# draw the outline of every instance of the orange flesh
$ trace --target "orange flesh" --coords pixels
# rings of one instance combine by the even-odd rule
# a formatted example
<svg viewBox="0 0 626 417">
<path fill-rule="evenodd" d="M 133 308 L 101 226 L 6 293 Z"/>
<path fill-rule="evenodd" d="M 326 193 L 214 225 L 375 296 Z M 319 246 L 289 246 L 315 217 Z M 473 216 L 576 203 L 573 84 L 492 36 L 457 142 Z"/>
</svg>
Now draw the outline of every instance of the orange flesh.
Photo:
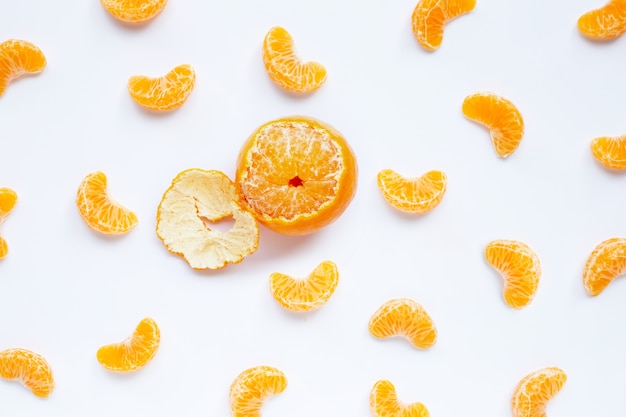
<svg viewBox="0 0 626 417">
<path fill-rule="evenodd" d="M 607 168 L 617 170 L 621 170 L 626 169 L 626 136 L 621 136 L 617 137 L 600 137 L 593 140 L 591 144 L 592 155 L 603 165 Z"/>
<path fill-rule="evenodd" d="M 414 178 L 405 178 L 391 169 L 386 169 L 379 172 L 377 179 L 379 189 L 385 199 L 392 207 L 405 212 L 419 214 L 423 214 L 431 211 L 440 204 L 444 195 L 446 190 L 447 178 L 444 172 L 438 171 L 430 171 L 420 177 Z"/>
<path fill-rule="evenodd" d="M 160 342 L 160 331 L 155 321 L 149 318 L 142 320 L 136 328 L 131 337 L 120 343 L 116 343 L 103 346 L 97 351 L 97 359 L 100 364 L 107 369 L 116 372 L 129 372 L 136 371 L 142 368 L 153 359 Z"/>
<path fill-rule="evenodd" d="M 196 79 L 195 71 L 191 65 L 183 64 L 174 68 L 165 75 L 161 77 L 153 78 L 141 75 L 132 76 L 128 82 L 128 90 L 130 95 L 138 104 L 151 110 L 160 111 L 171 111 L 183 105 L 191 93 L 195 85 Z"/>
<path fill-rule="evenodd" d="M 374 314 L 371 318 L 368 327 L 371 334 L 377 338 L 387 338 L 397 336 L 405 337 L 413 346 L 419 349 L 427 349 L 433 346 L 436 342 L 437 332 L 433 322 L 430 317 L 421 305 L 410 299 L 404 298 L 390 300 L 383 304 Z"/>
<path fill-rule="evenodd" d="M 613 238 L 604 241 L 594 248 L 586 263 L 583 275 L 583 284 L 588 294 L 592 296 L 597 296 L 616 278 L 626 273 L 626 239 L 622 238 Z"/>
<path fill-rule="evenodd" d="M 375 383 L 370 395 L 370 407 L 373 417 L 429 417 L 429 411 L 424 405 L 418 402 L 405 404 L 398 399 L 395 387 L 390 381 L 384 380 L 380 380 Z"/>
<path fill-rule="evenodd" d="M 583 14 L 578 20 L 577 24 L 579 29 L 582 34 L 592 39 L 603 40 L 616 38 L 622 35 L 626 30 L 626 0 L 611 0 L 602 7 Z"/>
<path fill-rule="evenodd" d="M 287 386 L 287 380 L 283 372 L 275 368 L 267 366 L 261 366 L 245 370 L 232 382 L 229 392 L 229 397 L 232 417 L 260 417 L 263 404 L 268 399 L 283 392 Z"/>
<path fill-rule="evenodd" d="M 24 386 L 30 390 L 35 396 L 43 398 L 49 396 L 54 387 L 52 371 L 46 360 L 39 354 L 23 349 L 20 348 L 16 349 L 8 349 L 0 352 L 0 378 L 11 380 L 20 380 Z"/>
<path fill-rule="evenodd" d="M 549 367 L 541 369 L 530 374 L 523 378 L 518 384 L 514 392 L 511 403 L 513 414 L 514 417 L 546 417 L 545 410 L 548 402 L 556 396 L 565 383 L 567 378 L 565 373 L 560 369 L 556 367 Z"/>
<path fill-rule="evenodd" d="M 155 17 L 163 10 L 167 3 L 167 0 L 101 0 L 102 6 L 114 17 L 122 21 L 130 23 L 135 23 L 144 22 Z"/>
<path fill-rule="evenodd" d="M 11 81 L 26 74 L 35 74 L 40 72 L 46 67 L 46 59 L 41 50 L 36 46 L 29 42 L 21 40 L 8 40 L 0 44 L 0 96 L 2 96 Z"/>
<path fill-rule="evenodd" d="M 443 38 L 445 25 L 451 20 L 464 14 L 468 13 L 474 9 L 477 0 L 420 0 L 414 10 L 412 17 L 412 26 L 414 35 L 420 44 L 427 50 L 435 50 L 441 45 Z"/>
<path fill-rule="evenodd" d="M 308 275 L 305 279 L 299 279 L 280 273 L 273 273 L 270 277 L 270 288 L 273 296 L 278 303 L 285 308 L 293 311 L 302 312 L 308 312 L 320 307 L 328 301 L 334 292 L 338 284 L 339 276 L 336 265 L 332 262 L 328 261 L 324 261 L 317 266 L 312 273 Z"/>
</svg>

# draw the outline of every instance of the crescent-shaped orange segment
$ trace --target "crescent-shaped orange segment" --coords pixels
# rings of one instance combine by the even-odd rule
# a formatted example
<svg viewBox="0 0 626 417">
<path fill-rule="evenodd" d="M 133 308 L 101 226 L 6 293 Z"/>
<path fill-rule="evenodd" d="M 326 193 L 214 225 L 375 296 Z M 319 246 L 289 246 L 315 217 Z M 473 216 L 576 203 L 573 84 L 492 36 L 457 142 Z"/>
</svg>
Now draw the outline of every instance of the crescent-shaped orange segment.
<svg viewBox="0 0 626 417">
<path fill-rule="evenodd" d="M 191 65 L 183 64 L 176 67 L 163 76 L 154 78 L 143 75 L 136 75 L 131 77 L 128 82 L 128 91 L 133 100 L 140 105 L 150 110 L 157 111 L 170 111 L 181 107 L 189 97 L 195 85 L 196 79 L 195 71 Z"/>
<path fill-rule="evenodd" d="M 43 398 L 48 397 L 54 389 L 54 381 L 51 367 L 44 357 L 34 352 L 20 348 L 12 348 L 0 351 L 0 377 L 9 380 L 18 380 L 36 396 Z"/>
<path fill-rule="evenodd" d="M 626 0 L 610 0 L 600 8 L 592 10 L 579 17 L 577 24 L 579 31 L 584 35 L 589 38 L 597 40 L 605 40 L 617 38 L 623 34 L 626 30 Z"/>
<path fill-rule="evenodd" d="M 524 377 L 518 384 L 515 389 L 511 402 L 512 411 L 514 417 L 546 417 L 545 409 L 548 403 L 551 400 L 559 393 L 566 381 L 567 377 L 564 371 L 557 367 L 547 367 L 533 372 Z"/>
<path fill-rule="evenodd" d="M 411 178 L 403 176 L 390 169 L 384 169 L 379 172 L 377 178 L 378 188 L 387 202 L 393 207 L 404 212 L 416 214 L 423 214 L 431 211 L 440 204 L 446 191 L 447 185 L 447 176 L 441 171 L 430 171 L 419 177 L 415 177 Z"/>
<path fill-rule="evenodd" d="M 443 39 L 445 26 L 449 21 L 469 12 L 473 10 L 476 4 L 476 0 L 420 0 L 414 9 L 412 17 L 412 29 L 415 37 L 420 44 L 427 50 L 435 50 L 440 47 Z"/>
<path fill-rule="evenodd" d="M 96 356 L 99 363 L 105 368 L 111 371 L 118 372 L 131 372 L 139 370 L 145 366 L 152 360 L 156 353 L 160 343 L 160 331 L 156 322 L 150 318 L 144 318 L 137 326 L 131 336 L 121 342 L 104 345 L 98 349 Z"/>
<path fill-rule="evenodd" d="M 6 218 L 13 209 L 16 204 L 18 196 L 16 192 L 10 188 L 2 187 L 0 190 L 0 228 Z M 8 252 L 8 245 L 5 239 L 0 235 L 0 260 L 7 256 Z"/>
<path fill-rule="evenodd" d="M 0 43 L 0 96 L 2 96 L 11 81 L 25 75 L 41 73 L 46 65 L 46 59 L 42 51 L 33 43 L 23 40 L 10 39 L 4 42 Z"/>
<path fill-rule="evenodd" d="M 229 397 L 231 413 L 232 417 L 261 417 L 261 409 L 266 400 L 283 392 L 287 386 L 287 380 L 285 374 L 277 368 L 266 366 L 257 366 L 246 370 L 239 374 L 231 384 L 229 392 Z"/>
<path fill-rule="evenodd" d="M 339 274 L 335 263 L 328 261 L 324 261 L 317 266 L 307 277 L 302 279 L 279 273 L 272 273 L 270 277 L 270 290 L 275 300 L 283 307 L 289 310 L 297 312 L 307 312 L 318 308 L 325 304 L 330 298 L 334 292 L 339 282 Z"/>
<path fill-rule="evenodd" d="M 437 331 L 433 321 L 424 308 L 412 299 L 404 298 L 399 298 L 387 301 L 372 315 L 368 327 L 370 332 L 374 337 L 382 339 L 397 336 L 404 337 L 415 347 L 419 349 L 427 349 L 431 347 L 435 344 L 437 336 Z"/>
<path fill-rule="evenodd" d="M 592 296 L 597 296 L 616 278 L 626 273 L 626 238 L 612 238 L 602 242 L 596 246 L 588 258 L 584 269 L 583 278 L 583 285 L 588 294 Z"/>
<path fill-rule="evenodd" d="M 157 16 L 165 7 L 167 3 L 167 0 L 100 0 L 103 7 L 114 17 L 119 20 L 129 23 L 139 23 L 147 21 Z"/>
<path fill-rule="evenodd" d="M 599 137 L 592 140 L 591 145 L 591 150 L 593 155 L 597 161 L 607 168 L 615 170 L 621 170 L 626 169 L 626 135 L 622 136 L 612 137 Z"/>
<path fill-rule="evenodd" d="M 404 403 L 398 399 L 395 387 L 389 380 L 380 380 L 375 383 L 370 394 L 370 408 L 373 417 L 429 417 L 429 411 L 423 404 L 418 402 L 410 403 Z"/>
</svg>

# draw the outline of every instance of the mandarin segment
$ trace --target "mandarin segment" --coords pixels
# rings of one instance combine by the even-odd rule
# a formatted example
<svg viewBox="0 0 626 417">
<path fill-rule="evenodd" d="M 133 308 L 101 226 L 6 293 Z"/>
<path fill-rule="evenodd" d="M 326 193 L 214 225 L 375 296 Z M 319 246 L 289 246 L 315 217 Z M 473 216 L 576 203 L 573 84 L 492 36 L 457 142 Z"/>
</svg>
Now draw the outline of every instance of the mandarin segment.
<svg viewBox="0 0 626 417">
<path fill-rule="evenodd" d="M 283 307 L 289 310 L 299 312 L 306 312 L 311 311 L 320 307 L 328 301 L 334 292 L 339 282 L 339 274 L 335 263 L 328 261 L 323 261 L 307 277 L 301 279 L 297 278 L 277 272 L 270 275 L 270 290 L 275 300 Z"/>
<path fill-rule="evenodd" d="M 228 264 L 239 263 L 247 256 L 255 252 L 258 246 L 259 228 L 253 216 L 241 207 L 235 185 L 224 173 L 214 170 L 193 169 L 184 170 L 174 178 L 171 185 L 165 192 L 158 207 L 156 232 L 159 238 L 170 252 L 182 256 L 193 269 L 220 269 Z M 216 228 L 211 229 L 210 224 L 229 219 L 235 220 L 231 229 L 222 232 Z"/>
<path fill-rule="evenodd" d="M 107 187 L 107 176 L 101 171 L 97 171 L 89 174 L 83 179 L 78 189 L 76 203 L 82 218 L 89 227 L 97 232 L 109 235 L 118 235 L 127 233 L 137 225 L 138 219 L 134 212 L 128 209 L 112 198 L 109 194 Z"/>
<path fill-rule="evenodd" d="M 522 115 L 515 105 L 509 100 L 501 96 L 491 93 L 478 93 L 467 96 L 464 100 L 462 110 L 465 116 L 469 119 L 485 126 L 489 129 L 493 145 L 498 156 L 502 158 L 505 158 L 512 154 L 518 147 L 524 135 L 524 123 Z"/>
<path fill-rule="evenodd" d="M 490 242 L 485 249 L 485 258 L 488 263 L 501 274 L 504 281 L 503 296 L 506 304 L 515 309 L 522 309 L 530 303 L 535 295 L 538 287 L 541 274 L 541 267 L 539 259 L 535 252 L 525 243 L 513 240 L 506 240 L 503 239 Z"/>
<path fill-rule="evenodd" d="M 261 417 L 261 409 L 265 401 L 270 398 L 283 392 L 287 386 L 287 380 L 285 374 L 277 368 L 266 366 L 258 366 L 246 370 L 239 374 L 231 384 L 229 392 L 229 398 L 231 413 L 232 417 Z"/>
<path fill-rule="evenodd" d="M 596 246 L 588 258 L 583 273 L 583 285 L 588 294 L 592 296 L 597 296 L 616 278 L 626 273 L 626 238 L 612 238 L 602 242 Z"/>
<path fill-rule="evenodd" d="M 545 409 L 549 401 L 553 399 L 559 392 L 565 383 L 567 378 L 565 372 L 561 369 L 557 367 L 546 367 L 533 372 L 524 377 L 518 384 L 515 389 L 511 402 L 513 417 L 546 417 Z"/>
<path fill-rule="evenodd" d="M 473 10 L 477 0 L 420 0 L 414 9 L 412 17 L 412 28 L 414 35 L 419 43 L 427 50 L 435 50 L 440 47 L 443 39 L 445 25 L 451 20 L 456 18 Z"/>
<path fill-rule="evenodd" d="M 98 349 L 96 356 L 99 363 L 108 370 L 115 372 L 134 372 L 144 367 L 152 360 L 156 353 L 160 343 L 160 331 L 156 322 L 150 318 L 144 318 L 136 327 L 131 336 L 121 342 L 104 345 Z"/>
<path fill-rule="evenodd" d="M 299 58 L 294 49 L 294 42 L 292 37 L 286 29 L 277 26 L 270 29 L 265 36 L 263 44 L 263 61 L 268 75 L 273 82 L 282 88 L 288 91 L 298 93 L 309 93 L 319 89 L 326 79 L 326 70 L 324 66 L 317 62 L 304 62 Z"/>
<path fill-rule="evenodd" d="M 2 187 L 0 190 L 0 233 L 1 231 L 1 227 L 4 221 L 12 210 L 16 204 L 18 196 L 16 192 L 10 188 Z M 6 257 L 9 250 L 7 241 L 0 235 L 0 260 Z"/>
<path fill-rule="evenodd" d="M 370 409 L 373 417 L 429 417 L 429 410 L 421 403 L 417 402 L 406 404 L 399 400 L 396 391 L 395 387 L 389 380 L 379 380 L 374 385 L 370 394 Z"/>
<path fill-rule="evenodd" d="M 46 59 L 42 51 L 33 43 L 23 40 L 10 39 L 4 42 L 0 43 L 0 96 L 2 96 L 11 81 L 25 75 L 41 73 L 46 65 Z"/>
<path fill-rule="evenodd" d="M 419 177 L 408 178 L 401 175 L 390 169 L 384 169 L 379 172 L 377 178 L 378 188 L 387 202 L 393 207 L 404 212 L 415 214 L 423 214 L 431 211 L 440 204 L 446 191 L 447 181 L 446 175 L 441 171 L 430 171 Z"/>
<path fill-rule="evenodd" d="M 44 357 L 34 352 L 21 348 L 12 348 L 0 351 L 0 378 L 11 380 L 18 380 L 36 396 L 43 398 L 48 397 L 54 389 L 54 380 L 51 367 Z"/>
<path fill-rule="evenodd" d="M 129 23 L 139 23 L 147 21 L 157 16 L 165 7 L 167 3 L 167 0 L 100 0 L 103 7 L 114 17 L 119 20 Z"/>
<path fill-rule="evenodd" d="M 373 314 L 369 322 L 368 327 L 370 332 L 374 337 L 382 339 L 398 336 L 406 338 L 414 347 L 422 350 L 430 348 L 436 343 L 437 331 L 433 321 L 424 308 L 418 303 L 411 299 L 405 298 L 399 298 L 387 301 Z"/>
<path fill-rule="evenodd" d="M 591 145 L 591 150 L 594 158 L 607 168 L 615 170 L 622 170 L 626 169 L 626 135 L 622 136 L 614 137 L 599 137 L 592 140 Z"/>
<path fill-rule="evenodd" d="M 195 85 L 196 79 L 195 71 L 191 65 L 185 64 L 175 67 L 165 75 L 154 78 L 142 75 L 136 75 L 129 78 L 127 87 L 130 95 L 135 102 L 148 109 L 155 111 L 171 111 L 183 105 L 191 93 Z"/>
<path fill-rule="evenodd" d="M 597 9 L 588 12 L 579 17 L 577 24 L 579 31 L 584 35 L 589 38 L 597 40 L 606 40 L 616 38 L 622 35 L 626 30 L 626 0 L 610 0 L 603 6 Z"/>
<path fill-rule="evenodd" d="M 242 146 L 237 163 L 236 184 L 241 197 L 258 221 L 275 232 L 290 235 L 301 235 L 316 232 L 335 221 L 347 208 L 356 193 L 357 179 L 357 164 L 355 155 L 344 137 L 330 125 L 306 116 L 293 116 L 270 121 L 257 129 Z"/>
</svg>

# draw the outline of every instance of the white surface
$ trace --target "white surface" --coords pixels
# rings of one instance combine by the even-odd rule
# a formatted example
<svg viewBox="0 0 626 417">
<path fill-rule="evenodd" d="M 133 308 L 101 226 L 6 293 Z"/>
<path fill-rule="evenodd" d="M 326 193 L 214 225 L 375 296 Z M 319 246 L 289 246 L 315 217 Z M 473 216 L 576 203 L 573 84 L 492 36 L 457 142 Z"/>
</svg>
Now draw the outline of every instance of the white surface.
<svg viewBox="0 0 626 417">
<path fill-rule="evenodd" d="M 0 15 L 0 40 L 21 37 L 42 48 L 49 62 L 43 74 L 14 81 L 0 100 L 0 185 L 16 189 L 20 201 L 1 229 L 10 246 L 10 255 L 0 263 L 0 348 L 25 347 L 45 356 L 54 369 L 57 387 L 48 400 L 37 399 L 18 384 L 0 381 L 0 416 L 229 416 L 228 387 L 239 371 L 265 363 L 285 371 L 290 384 L 285 392 L 264 405 L 264 416 L 367 416 L 369 391 L 377 379 L 391 379 L 404 402 L 422 401 L 434 416 L 507 416 L 512 389 L 525 374 L 545 366 L 562 366 L 569 381 L 548 408 L 549 416 L 588 415 L 620 416 L 626 414 L 626 339 L 624 335 L 626 282 L 618 280 L 596 299 L 585 295 L 581 272 L 589 252 L 603 239 L 626 235 L 624 216 L 624 176 L 609 173 L 593 160 L 588 145 L 595 136 L 625 134 L 624 78 L 626 38 L 602 45 L 587 41 L 577 32 L 576 21 L 583 12 L 602 5 L 598 1 L 479 0 L 474 11 L 448 24 L 441 49 L 427 54 L 412 37 L 410 20 L 415 1 L 215 1 L 171 0 L 161 15 L 146 26 L 131 29 L 114 21 L 95 0 L 5 2 Z M 156 206 L 174 176 L 190 166 L 222 170 L 232 177 L 240 145 L 257 126 L 276 117 L 303 113 L 327 121 L 343 132 L 355 150 L 359 164 L 359 189 L 351 206 L 337 222 L 316 235 L 293 239 L 262 230 L 259 250 L 241 263 L 213 273 L 194 273 L 181 258 L 168 253 L 154 233 Z M 260 45 L 268 28 L 280 24 L 292 33 L 301 57 L 322 62 L 329 72 L 326 84 L 311 96 L 297 99 L 278 90 L 264 74 Z M 497 238 L 519 239 L 534 248 L 542 260 L 543 275 L 535 301 L 523 311 L 513 311 L 502 302 L 500 277 L 483 260 L 484 245 Z M 507 160 L 497 159 L 485 130 L 464 118 L 460 106 L 465 95 L 484 90 L 501 94 L 517 104 L 526 119 L 526 136 L 517 151 Z M 75 206 L 75 192 L 83 176 L 98 169 L 108 174 L 111 194 L 138 214 L 140 225 L 127 236 L 117 239 L 100 238 L 82 222 Z M 376 187 L 376 173 L 386 167 L 410 176 L 439 168 L 448 174 L 449 190 L 437 210 L 419 219 L 398 214 L 385 204 Z M 282 310 L 269 294 L 268 275 L 277 271 L 303 276 L 324 259 L 336 261 L 342 278 L 329 303 L 313 314 L 295 315 Z M 438 343 L 428 351 L 417 351 L 401 339 L 377 341 L 366 330 L 370 316 L 387 298 L 412 297 L 429 311 L 439 330 Z M 161 75 L 180 63 L 191 63 L 197 71 L 197 86 L 180 111 L 160 116 L 144 112 L 127 96 L 126 81 L 132 74 Z M 125 338 L 144 315 L 154 317 L 161 327 L 162 344 L 153 362 L 135 375 L 116 375 L 103 370 L 94 358 L 98 346 Z"/>
</svg>

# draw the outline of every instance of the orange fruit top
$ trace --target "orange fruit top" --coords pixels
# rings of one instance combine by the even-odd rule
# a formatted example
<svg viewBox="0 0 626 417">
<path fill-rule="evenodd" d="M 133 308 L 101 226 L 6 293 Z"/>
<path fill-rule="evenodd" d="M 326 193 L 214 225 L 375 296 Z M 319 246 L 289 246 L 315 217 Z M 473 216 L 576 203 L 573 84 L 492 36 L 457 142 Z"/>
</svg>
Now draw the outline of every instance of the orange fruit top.
<svg viewBox="0 0 626 417">
<path fill-rule="evenodd" d="M 556 367 L 547 367 L 533 372 L 524 377 L 515 388 L 511 402 L 513 417 L 546 417 L 545 411 L 547 404 L 553 397 L 557 395 L 565 383 L 567 378 L 563 370 Z"/>
<path fill-rule="evenodd" d="M 592 39 L 603 40 L 616 38 L 622 35 L 626 30 L 626 0 L 609 0 L 605 5 L 597 9 L 588 12 L 579 17 L 577 24 L 579 31 L 584 35 Z"/>
<path fill-rule="evenodd" d="M 24 386 L 30 390 L 35 396 L 44 398 L 50 395 L 54 387 L 54 381 L 51 367 L 45 359 L 40 355 L 34 352 L 21 348 L 13 348 L 0 351 L 0 378 L 11 380 L 20 380 Z"/>
<path fill-rule="evenodd" d="M 235 183 L 241 197 L 258 220 L 271 230 L 288 235 L 300 235 L 316 232 L 336 220 L 346 209 L 356 193 L 357 179 L 357 162 L 351 147 L 340 133 L 328 124 L 306 116 L 293 116 L 270 121 L 257 129 L 243 145 L 238 157 Z"/>
<path fill-rule="evenodd" d="M 167 3 L 167 0 L 100 0 L 103 7 L 114 17 L 119 20 L 129 23 L 138 23 L 147 21 L 157 16 L 165 7 Z"/>
<path fill-rule="evenodd" d="M 427 50 L 435 50 L 441 45 L 443 38 L 445 25 L 451 20 L 464 14 L 468 13 L 474 9 L 477 0 L 420 0 L 414 9 L 412 17 L 412 27 L 414 35 L 420 44 Z"/>
<path fill-rule="evenodd" d="M 40 72 L 46 67 L 46 59 L 43 53 L 37 46 L 30 42 L 22 40 L 15 40 L 13 39 L 0 43 L 0 96 L 2 96 L 7 87 L 12 80 L 20 77 L 26 74 L 35 74 Z"/>
</svg>

